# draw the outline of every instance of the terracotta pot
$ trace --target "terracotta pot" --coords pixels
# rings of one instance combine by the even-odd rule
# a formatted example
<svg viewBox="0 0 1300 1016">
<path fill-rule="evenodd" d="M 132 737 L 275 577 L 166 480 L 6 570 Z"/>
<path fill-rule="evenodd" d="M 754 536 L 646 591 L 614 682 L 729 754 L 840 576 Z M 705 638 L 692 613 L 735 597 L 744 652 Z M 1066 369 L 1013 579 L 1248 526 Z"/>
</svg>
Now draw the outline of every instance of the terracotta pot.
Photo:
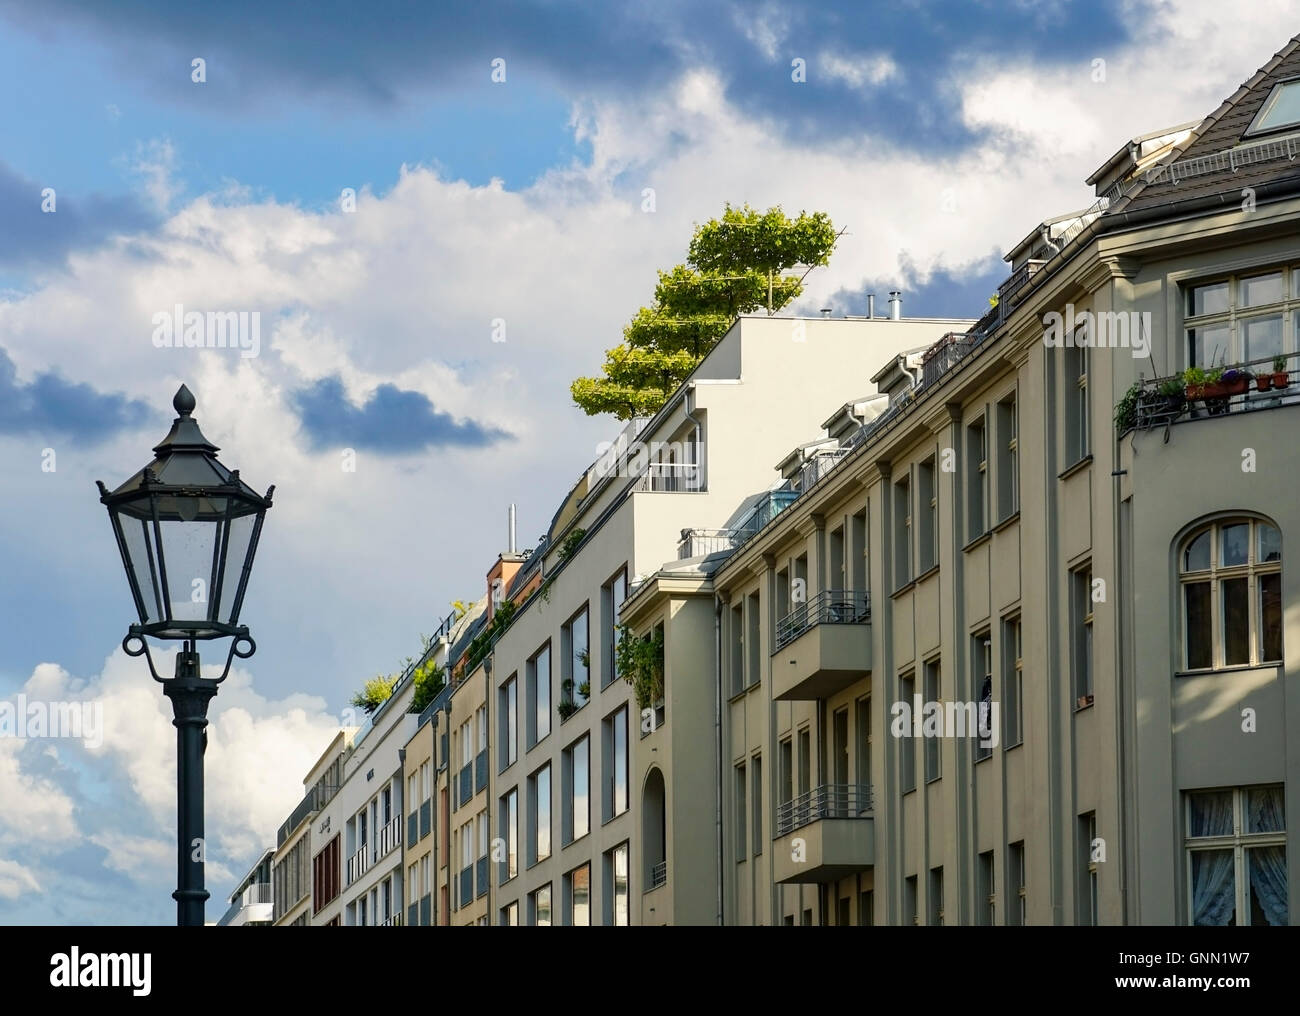
<svg viewBox="0 0 1300 1016">
<path fill-rule="evenodd" d="M 1255 377 L 1256 387 L 1259 392 L 1265 392 L 1269 390 L 1272 380 L 1272 375 L 1266 374 L 1260 374 Z"/>
<path fill-rule="evenodd" d="M 1222 381 L 1200 385 L 1192 385 L 1187 387 L 1187 395 L 1189 399 L 1206 400 L 1224 398 L 1245 393 L 1248 383 L 1247 379 L 1243 376 L 1226 382 Z"/>
<path fill-rule="evenodd" d="M 1289 376 L 1288 372 L 1276 372 L 1272 374 L 1272 384 L 1275 389 L 1280 390 L 1289 387 Z"/>
</svg>

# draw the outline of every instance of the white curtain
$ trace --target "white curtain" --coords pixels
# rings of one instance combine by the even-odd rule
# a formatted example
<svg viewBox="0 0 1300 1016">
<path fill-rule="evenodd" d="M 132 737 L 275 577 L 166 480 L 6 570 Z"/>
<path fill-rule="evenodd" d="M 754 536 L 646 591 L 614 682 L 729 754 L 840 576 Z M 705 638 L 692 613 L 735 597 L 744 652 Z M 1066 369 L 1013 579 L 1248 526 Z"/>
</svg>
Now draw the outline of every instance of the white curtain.
<svg viewBox="0 0 1300 1016">
<path fill-rule="evenodd" d="M 1236 890 L 1234 873 L 1235 863 L 1233 849 L 1192 851 L 1193 924 L 1199 925 L 1225 926 L 1231 923 L 1235 912 Z M 1232 793 L 1220 793 L 1198 794 L 1192 798 L 1190 836 L 1197 837 L 1231 834 L 1233 830 Z"/>
<path fill-rule="evenodd" d="M 1247 849 L 1247 856 L 1250 884 L 1254 898 L 1262 910 L 1268 924 L 1272 926 L 1286 926 L 1288 922 L 1288 892 L 1285 848 L 1279 845 Z"/>
</svg>

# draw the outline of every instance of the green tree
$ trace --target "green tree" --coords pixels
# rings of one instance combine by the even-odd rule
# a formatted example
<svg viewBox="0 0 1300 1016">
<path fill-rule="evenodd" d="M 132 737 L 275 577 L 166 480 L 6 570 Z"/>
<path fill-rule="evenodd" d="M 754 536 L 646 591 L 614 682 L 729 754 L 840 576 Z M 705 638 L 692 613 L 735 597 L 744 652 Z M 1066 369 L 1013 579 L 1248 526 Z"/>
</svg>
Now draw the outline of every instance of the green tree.
<svg viewBox="0 0 1300 1016">
<path fill-rule="evenodd" d="M 428 660 L 414 670 L 414 693 L 409 712 L 422 713 L 445 686 L 446 674 L 445 669 L 432 660 Z"/>
<path fill-rule="evenodd" d="M 351 700 L 351 705 L 363 709 L 367 715 L 371 714 L 381 706 L 392 694 L 397 681 L 397 675 L 383 676 L 379 675 L 366 681 L 361 690 L 355 693 Z"/>
<path fill-rule="evenodd" d="M 765 308 L 771 315 L 798 297 L 808 269 L 826 264 L 838 236 L 828 216 L 823 211 L 790 219 L 778 206 L 761 213 L 747 205 L 737 209 L 728 204 L 722 216 L 696 227 L 689 247 L 687 263 L 659 273 L 652 307 L 642 307 L 623 330 L 624 343 L 607 351 L 601 377 L 578 377 L 571 385 L 573 401 L 589 415 L 609 413 L 623 420 L 656 412 L 729 328 L 737 315 Z M 781 274 L 800 265 L 805 272 L 798 277 Z"/>
</svg>

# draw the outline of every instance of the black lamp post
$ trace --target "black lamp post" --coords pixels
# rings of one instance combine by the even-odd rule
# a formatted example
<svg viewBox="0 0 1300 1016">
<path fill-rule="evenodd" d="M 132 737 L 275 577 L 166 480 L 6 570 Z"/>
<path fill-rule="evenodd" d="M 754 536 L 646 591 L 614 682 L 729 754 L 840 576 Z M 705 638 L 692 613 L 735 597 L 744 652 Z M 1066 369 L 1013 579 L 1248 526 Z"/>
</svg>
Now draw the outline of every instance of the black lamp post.
<svg viewBox="0 0 1300 1016">
<path fill-rule="evenodd" d="M 266 510 L 271 506 L 274 486 L 262 497 L 216 459 L 218 448 L 207 441 L 191 417 L 196 399 L 183 384 L 172 401 L 178 415 L 165 439 L 154 449 L 155 459 L 111 493 L 98 481 L 101 502 L 107 506 L 140 623 L 130 625 L 122 646 L 129 656 L 145 655 L 153 678 L 161 683 L 173 704 L 178 756 L 178 888 L 174 893 L 180 926 L 202 926 L 208 893 L 204 887 L 204 827 L 203 768 L 208 706 L 236 656 L 246 660 L 257 648 L 239 617 Z M 202 677 L 196 642 L 231 637 L 225 668 L 218 679 Z M 172 680 L 159 677 L 149 652 L 148 637 L 182 642 Z"/>
</svg>

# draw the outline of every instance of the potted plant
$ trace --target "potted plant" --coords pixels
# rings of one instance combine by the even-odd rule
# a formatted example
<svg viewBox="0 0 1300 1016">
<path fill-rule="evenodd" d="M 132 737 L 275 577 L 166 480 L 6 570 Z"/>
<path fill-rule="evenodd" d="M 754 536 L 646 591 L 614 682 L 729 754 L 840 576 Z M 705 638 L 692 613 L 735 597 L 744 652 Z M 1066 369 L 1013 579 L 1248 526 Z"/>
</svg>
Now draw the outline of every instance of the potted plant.
<svg viewBox="0 0 1300 1016">
<path fill-rule="evenodd" d="M 1289 385 L 1289 375 L 1286 365 L 1286 357 L 1279 355 L 1274 358 L 1272 366 L 1273 370 L 1272 379 L 1272 384 L 1275 389 L 1280 390 L 1286 389 Z"/>
<path fill-rule="evenodd" d="M 1267 392 L 1271 386 L 1272 380 L 1272 374 L 1267 371 L 1263 371 L 1253 375 L 1257 391 L 1261 392 Z"/>
<path fill-rule="evenodd" d="M 1175 416 L 1181 414 L 1186 407 L 1186 393 L 1183 379 L 1179 376 L 1174 376 L 1160 383 L 1156 389 L 1157 396 L 1163 400 L 1165 411 Z"/>
<path fill-rule="evenodd" d="M 588 699 L 590 695 L 590 681 L 583 681 L 578 687 L 578 692 L 584 699 Z"/>
<path fill-rule="evenodd" d="M 1116 406 L 1114 414 L 1114 421 L 1117 434 L 1121 434 L 1135 426 L 1137 422 L 1138 412 L 1138 400 L 1141 393 L 1141 382 L 1134 382 L 1129 388 Z"/>
<path fill-rule="evenodd" d="M 557 709 L 562 720 L 567 720 L 571 715 L 577 711 L 578 706 L 572 702 L 568 701 L 562 701 L 558 704 Z"/>
</svg>

